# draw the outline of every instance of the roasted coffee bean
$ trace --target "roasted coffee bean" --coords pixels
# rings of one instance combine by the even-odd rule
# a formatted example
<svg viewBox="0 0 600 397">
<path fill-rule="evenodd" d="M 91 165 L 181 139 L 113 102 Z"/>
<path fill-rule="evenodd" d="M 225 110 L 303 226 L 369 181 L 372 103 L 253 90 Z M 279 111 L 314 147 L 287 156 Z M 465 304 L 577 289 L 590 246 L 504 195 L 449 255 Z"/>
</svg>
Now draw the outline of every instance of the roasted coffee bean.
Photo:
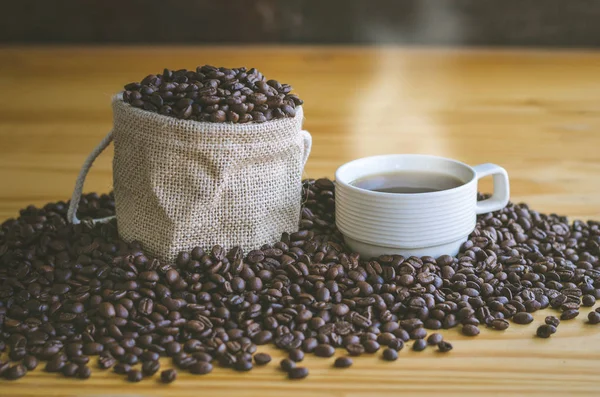
<svg viewBox="0 0 600 397">
<path fill-rule="evenodd" d="M 271 356 L 265 353 L 258 353 L 254 355 L 254 360 L 256 364 L 257 365 L 261 366 L 266 365 L 271 362 L 272 359 Z"/>
<path fill-rule="evenodd" d="M 79 370 L 79 365 L 78 365 L 74 363 L 68 363 L 61 369 L 62 374 L 66 377 L 75 377 L 77 374 Z"/>
<path fill-rule="evenodd" d="M 206 362 L 199 361 L 190 366 L 189 366 L 188 370 L 193 374 L 198 375 L 204 375 L 209 373 L 212 372 L 213 367 L 210 363 Z"/>
<path fill-rule="evenodd" d="M 122 374 L 122 375 L 126 374 L 131 370 L 131 366 L 129 364 L 123 363 L 118 363 L 113 367 L 113 371 L 118 374 Z"/>
<path fill-rule="evenodd" d="M 592 295 L 587 294 L 582 297 L 582 301 L 581 301 L 583 306 L 589 307 L 593 306 L 596 302 L 596 298 Z"/>
<path fill-rule="evenodd" d="M 362 345 L 357 343 L 355 344 L 351 344 L 347 346 L 346 345 L 346 349 L 350 355 L 354 356 L 358 356 L 364 353 L 365 351 L 365 347 Z"/>
<path fill-rule="evenodd" d="M 159 361 L 144 361 L 142 365 L 142 369 L 141 369 L 144 376 L 151 376 L 155 374 L 160 369 L 160 365 Z"/>
<path fill-rule="evenodd" d="M 288 372 L 288 378 L 291 379 L 302 379 L 307 377 L 309 373 L 308 369 L 304 367 L 294 367 L 296 368 L 291 368 Z"/>
<path fill-rule="evenodd" d="M 396 350 L 389 348 L 387 348 L 383 350 L 382 356 L 384 360 L 389 361 L 394 361 L 398 359 L 398 353 Z"/>
<path fill-rule="evenodd" d="M 553 334 L 556 332 L 556 327 L 552 325 L 546 324 L 542 324 L 544 325 L 539 326 L 536 332 L 536 335 L 541 338 L 548 338 Z"/>
<path fill-rule="evenodd" d="M 201 121 L 222 122 L 246 122 L 251 120 L 260 123 L 272 118 L 295 117 L 296 107 L 303 103 L 296 95 L 290 94 L 292 88 L 286 84 L 281 84 L 273 80 L 269 80 L 272 84 L 268 85 L 262 74 L 255 69 L 232 69 L 230 74 L 222 73 L 223 67 L 213 71 L 212 67 L 202 66 L 197 68 L 197 72 L 183 70 L 174 72 L 165 70 L 164 74 L 149 75 L 139 83 L 126 84 L 123 100 L 135 107 L 169 116 L 187 119 L 194 114 L 198 116 L 203 108 Z M 170 112 L 173 107 L 178 112 Z"/>
<path fill-rule="evenodd" d="M 109 353 L 106 352 L 102 353 L 98 359 L 98 367 L 102 369 L 107 369 L 113 367 L 117 362 L 117 360 Z"/>
<path fill-rule="evenodd" d="M 367 353 L 372 353 L 370 354 L 377 352 L 380 348 L 380 347 L 379 343 L 374 340 L 369 340 L 365 342 L 364 341 L 363 345 Z"/>
<path fill-rule="evenodd" d="M 45 367 L 45 371 L 48 372 L 58 372 L 63 368 L 65 364 L 65 360 L 61 357 L 57 356 L 48 361 Z"/>
<path fill-rule="evenodd" d="M 23 358 L 22 363 L 28 371 L 34 370 L 38 365 L 38 361 L 36 357 L 29 355 L 28 355 Z"/>
<path fill-rule="evenodd" d="M 91 370 L 89 367 L 85 366 L 79 366 L 77 373 L 77 377 L 81 379 L 87 379 L 91 377 Z"/>
<path fill-rule="evenodd" d="M 504 319 L 495 319 L 491 321 L 489 325 L 493 328 L 491 329 L 502 331 L 508 329 L 510 325 L 508 321 Z"/>
<path fill-rule="evenodd" d="M 576 309 L 572 309 L 562 312 L 560 318 L 562 320 L 569 320 L 573 319 L 579 315 L 579 311 Z"/>
<path fill-rule="evenodd" d="M 280 368 L 284 371 L 288 372 L 292 369 L 296 367 L 296 363 L 293 361 L 289 359 L 282 359 L 280 363 Z"/>
<path fill-rule="evenodd" d="M 478 327 L 474 325 L 469 324 L 462 326 L 462 331 L 463 335 L 473 337 L 471 336 L 475 336 L 479 335 L 480 331 Z"/>
<path fill-rule="evenodd" d="M 427 339 L 427 343 L 430 345 L 438 345 L 443 340 L 443 336 L 441 334 L 437 333 L 431 333 Z"/>
<path fill-rule="evenodd" d="M 334 355 L 335 353 L 335 349 L 330 345 L 324 344 L 320 344 L 315 348 L 314 353 L 316 356 L 321 357 L 330 357 Z"/>
<path fill-rule="evenodd" d="M 418 339 L 413 343 L 412 350 L 416 351 L 420 351 L 424 350 L 427 346 L 427 341 L 424 339 Z"/>
<path fill-rule="evenodd" d="M 17 364 L 13 366 L 12 366 L 5 371 L 4 374 L 5 379 L 10 380 L 16 380 L 21 378 L 26 375 L 27 371 L 27 368 L 22 364 Z"/>
<path fill-rule="evenodd" d="M 397 351 L 399 351 L 403 349 L 404 347 L 404 341 L 401 340 L 401 339 L 397 339 L 392 341 L 388 344 L 388 347 Z"/>
<path fill-rule="evenodd" d="M 171 383 L 176 380 L 177 376 L 177 371 L 174 369 L 169 369 L 161 372 L 161 376 L 160 377 L 162 382 L 165 383 Z"/>
<path fill-rule="evenodd" d="M 347 368 L 353 365 L 353 360 L 349 357 L 338 357 L 334 362 L 334 367 L 339 368 Z"/>
<path fill-rule="evenodd" d="M 557 317 L 553 316 L 547 316 L 545 319 L 545 323 L 552 326 L 556 327 L 560 324 L 560 320 Z"/>
<path fill-rule="evenodd" d="M 302 350 L 298 349 L 293 349 L 289 351 L 289 357 L 292 361 L 297 362 L 301 362 L 304 358 L 304 353 Z"/>
<path fill-rule="evenodd" d="M 533 321 L 533 317 L 530 313 L 524 312 L 520 312 L 515 315 L 514 315 L 512 319 L 515 323 L 520 324 L 528 324 L 532 322 Z"/>
<path fill-rule="evenodd" d="M 600 322 L 600 313 L 596 312 L 597 311 L 593 311 L 588 314 L 588 322 L 591 324 L 599 324 Z"/>
<path fill-rule="evenodd" d="M 427 336 L 427 332 L 425 328 L 417 328 L 408 333 L 410 334 L 410 339 L 423 339 Z"/>
<path fill-rule="evenodd" d="M 237 371 L 243 372 L 250 371 L 253 367 L 252 362 L 251 360 L 247 360 L 241 359 L 242 360 L 237 360 L 235 364 L 234 365 L 234 369 Z"/>
<path fill-rule="evenodd" d="M 143 374 L 139 370 L 133 369 L 127 373 L 127 380 L 130 382 L 140 382 L 143 378 Z"/>
<path fill-rule="evenodd" d="M 453 349 L 453 347 L 451 343 L 444 341 L 442 341 L 437 344 L 437 346 L 439 351 L 443 353 L 449 352 L 449 351 Z"/>
</svg>

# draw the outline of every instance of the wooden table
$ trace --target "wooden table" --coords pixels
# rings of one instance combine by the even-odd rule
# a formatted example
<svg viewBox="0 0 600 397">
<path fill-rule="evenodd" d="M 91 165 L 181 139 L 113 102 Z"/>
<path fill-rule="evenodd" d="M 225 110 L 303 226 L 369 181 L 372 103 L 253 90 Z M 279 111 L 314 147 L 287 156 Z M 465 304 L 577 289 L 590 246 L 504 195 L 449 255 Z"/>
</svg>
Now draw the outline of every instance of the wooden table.
<svg viewBox="0 0 600 397">
<path fill-rule="evenodd" d="M 199 64 L 257 67 L 270 77 L 291 83 L 305 101 L 306 127 L 313 135 L 313 150 L 306 168 L 306 177 L 332 176 L 338 165 L 355 158 L 384 153 L 426 153 L 451 157 L 473 164 L 492 162 L 505 166 L 511 177 L 513 201 L 525 201 L 539 211 L 560 213 L 580 218 L 600 220 L 600 53 L 572 52 L 426 50 L 386 48 L 234 48 L 4 48 L 0 52 L 0 219 L 16 216 L 19 208 L 69 198 L 82 160 L 111 127 L 110 96 L 127 83 L 165 68 L 192 68 Z M 442 357 L 431 349 L 421 353 L 403 351 L 395 363 L 382 362 L 378 356 L 361 357 L 350 370 L 332 369 L 332 359 L 306 358 L 311 374 L 305 381 L 289 381 L 272 365 L 243 374 L 217 368 L 210 376 L 198 377 L 181 373 L 178 382 L 165 386 L 151 379 L 132 385 L 109 372 L 95 371 L 90 381 L 65 380 L 38 370 L 17 382 L 0 381 L 0 396 L 113 396 L 162 395 L 185 396 L 333 396 L 340 397 L 416 395 L 487 395 L 599 395 L 600 326 L 585 325 L 585 310 L 579 318 L 561 325 L 557 334 L 547 341 L 532 336 L 547 312 L 540 312 L 531 326 L 514 325 L 505 333 L 483 330 L 480 336 L 466 341 L 455 329 L 444 333 L 456 348 Z M 84 190 L 104 192 L 111 190 L 111 151 L 106 151 L 95 164 Z M 283 354 L 265 348 L 277 360 Z M 487 180 L 479 187 L 485 191 L 491 187 Z"/>
</svg>

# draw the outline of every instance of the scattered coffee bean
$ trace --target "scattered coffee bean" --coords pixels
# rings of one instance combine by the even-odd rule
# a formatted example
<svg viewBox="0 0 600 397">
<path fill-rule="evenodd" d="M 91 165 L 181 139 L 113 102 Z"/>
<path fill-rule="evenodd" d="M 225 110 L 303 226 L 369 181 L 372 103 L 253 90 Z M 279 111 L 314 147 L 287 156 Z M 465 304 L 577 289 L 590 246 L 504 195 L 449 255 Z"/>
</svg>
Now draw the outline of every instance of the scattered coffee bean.
<svg viewBox="0 0 600 397">
<path fill-rule="evenodd" d="M 308 369 L 304 367 L 294 367 L 296 368 L 291 368 L 288 372 L 288 378 L 291 379 L 302 379 L 307 377 L 309 373 Z"/>
<path fill-rule="evenodd" d="M 539 326 L 536 332 L 536 335 L 541 338 L 548 338 L 553 334 L 556 332 L 556 327 L 552 325 L 546 324 L 542 324 L 544 325 Z"/>
<path fill-rule="evenodd" d="M 204 375 L 209 373 L 212 372 L 213 367 L 211 363 L 199 361 L 192 365 L 188 368 L 190 372 L 191 373 L 197 375 Z"/>
<path fill-rule="evenodd" d="M 394 350 L 399 351 L 403 349 L 404 347 L 404 341 L 401 340 L 401 339 L 397 339 L 392 341 L 388 344 L 388 347 Z"/>
<path fill-rule="evenodd" d="M 75 377 L 77 374 L 79 370 L 79 365 L 78 365 L 74 363 L 68 363 L 61 369 L 62 374 L 66 377 Z"/>
<path fill-rule="evenodd" d="M 8 380 L 16 380 L 21 378 L 26 375 L 27 371 L 26 367 L 24 365 L 20 364 L 15 364 L 17 365 L 12 366 L 5 371 L 4 373 L 4 377 Z"/>
<path fill-rule="evenodd" d="M 271 362 L 272 359 L 270 355 L 265 353 L 258 353 L 254 355 L 254 360 L 256 364 L 257 365 L 262 366 L 266 365 Z"/>
<path fill-rule="evenodd" d="M 579 315 L 579 311 L 576 309 L 572 309 L 562 312 L 560 318 L 562 320 L 569 320 L 573 319 Z"/>
<path fill-rule="evenodd" d="M 34 370 L 38 365 L 38 360 L 34 356 L 28 355 L 23 358 L 22 363 L 28 371 Z"/>
<path fill-rule="evenodd" d="M 533 317 L 530 313 L 524 312 L 520 312 L 516 314 L 515 314 L 512 319 L 515 323 L 520 324 L 528 324 L 532 322 L 533 321 Z"/>
<path fill-rule="evenodd" d="M 382 356 L 384 360 L 389 361 L 394 361 L 398 359 L 398 353 L 396 350 L 389 348 L 387 348 L 383 350 Z"/>
<path fill-rule="evenodd" d="M 81 379 L 87 379 L 91 377 L 91 369 L 87 366 L 79 366 L 77 373 L 77 377 Z"/>
<path fill-rule="evenodd" d="M 437 346 L 439 351 L 443 353 L 449 352 L 449 351 L 453 349 L 453 347 L 451 343 L 444 341 L 442 341 L 437 344 Z"/>
<path fill-rule="evenodd" d="M 280 364 L 280 368 L 284 371 L 288 372 L 292 369 L 296 367 L 296 363 L 288 358 L 281 360 Z"/>
<path fill-rule="evenodd" d="M 443 336 L 441 334 L 437 333 L 431 333 L 427 339 L 427 343 L 430 345 L 438 345 L 443 340 Z"/>
<path fill-rule="evenodd" d="M 424 339 L 418 339 L 413 343 L 412 350 L 417 351 L 424 351 L 427 346 L 427 341 Z"/>
<path fill-rule="evenodd" d="M 479 335 L 480 331 L 478 327 L 474 325 L 470 324 L 469 324 L 462 326 L 462 331 L 463 335 L 468 336 L 470 337 Z"/>
<path fill-rule="evenodd" d="M 316 356 L 321 357 L 330 357 L 334 355 L 335 353 L 335 349 L 330 345 L 324 344 L 320 344 L 315 348 L 314 353 Z"/>
<path fill-rule="evenodd" d="M 557 317 L 553 316 L 547 316 L 545 319 L 545 323 L 552 326 L 556 327 L 560 324 L 560 320 Z"/>
<path fill-rule="evenodd" d="M 142 364 L 142 372 L 144 376 L 151 376 L 158 372 L 160 368 L 160 364 L 159 361 L 147 361 Z"/>
<path fill-rule="evenodd" d="M 334 366 L 338 368 L 347 368 L 353 365 L 353 360 L 349 357 L 338 357 L 334 362 Z"/>
<path fill-rule="evenodd" d="M 143 374 L 139 370 L 133 369 L 127 373 L 127 380 L 130 382 L 140 382 L 143 378 Z"/>
<path fill-rule="evenodd" d="M 587 294 L 582 297 L 582 305 L 588 307 L 594 306 L 595 302 L 596 304 L 596 299 L 593 295 Z"/>
<path fill-rule="evenodd" d="M 176 380 L 177 376 L 177 371 L 174 369 L 168 369 L 161 372 L 161 376 L 160 377 L 162 382 L 165 383 L 171 383 Z"/>
<path fill-rule="evenodd" d="M 593 311 L 588 314 L 588 322 L 591 324 L 596 324 L 600 323 L 600 313 L 596 312 L 597 311 Z"/>
<path fill-rule="evenodd" d="M 253 368 L 252 361 L 243 359 L 238 359 L 234 365 L 234 369 L 238 371 L 243 372 L 249 371 Z"/>
<path fill-rule="evenodd" d="M 46 361 L 45 367 L 54 372 L 86 371 L 90 355 L 100 355 L 97 366 L 127 375 L 134 363 L 142 362 L 142 370 L 158 371 L 153 364 L 159 356 L 170 356 L 176 366 L 191 370 L 214 359 L 225 366 L 244 370 L 258 344 L 273 344 L 287 351 L 311 352 L 329 357 L 337 347 L 347 348 L 349 355 L 377 352 L 381 345 L 398 351 L 409 338 L 425 337 L 426 329 L 444 329 L 462 326 L 464 335 L 476 335 L 482 325 L 499 330 L 507 328 L 510 322 L 530 323 L 532 312 L 549 307 L 562 311 L 562 319 L 576 315 L 580 306 L 592 304 L 600 289 L 594 272 L 600 265 L 597 250 L 600 226 L 593 222 L 568 222 L 566 218 L 534 212 L 525 205 L 510 204 L 503 210 L 477 217 L 477 226 L 456 257 L 403 257 L 392 254 L 366 260 L 346 251 L 334 222 L 335 194 L 333 182 L 327 179 L 307 180 L 302 185 L 304 199 L 299 232 L 283 234 L 281 240 L 244 254 L 238 247 L 228 250 L 217 246 L 206 250 L 198 248 L 180 254 L 173 266 L 145 254 L 139 244 L 120 241 L 115 221 L 93 225 L 70 225 L 66 219 L 66 203 L 50 203 L 42 208 L 26 207 L 17 219 L 8 220 L 0 226 L 0 321 L 3 336 L 0 351 L 9 350 L 9 357 L 29 365 L 27 355 Z M 208 104 L 224 92 L 213 93 L 215 81 L 189 89 L 191 75 L 168 71 L 165 89 L 152 78 L 128 88 L 130 99 L 144 104 L 157 92 L 173 96 L 169 111 L 156 97 L 151 103 L 162 112 L 185 115 L 195 92 L 206 89 L 205 107 L 215 113 L 222 109 L 228 119 L 232 107 L 239 105 L 248 123 L 257 113 L 278 113 L 279 98 L 269 100 L 270 84 L 255 85 L 266 96 L 229 104 Z M 83 195 L 79 211 L 82 218 L 114 216 L 114 200 L 111 195 Z M 600 310 L 588 314 L 589 323 L 600 323 Z M 203 115 L 204 110 L 194 105 L 189 118 Z M 0 363 L 0 371 L 5 377 L 12 366 Z M 241 88 L 238 95 L 249 97 L 253 92 Z M 437 344 L 440 352 L 449 348 L 443 340 Z M 225 72 L 213 70 L 216 80 Z M 209 120 L 220 122 L 220 114 Z M 253 361 L 259 366 L 258 353 Z"/>
<path fill-rule="evenodd" d="M 289 351 L 289 357 L 292 361 L 297 362 L 301 362 L 304 358 L 304 353 L 302 350 L 298 349 L 293 349 Z"/>
</svg>

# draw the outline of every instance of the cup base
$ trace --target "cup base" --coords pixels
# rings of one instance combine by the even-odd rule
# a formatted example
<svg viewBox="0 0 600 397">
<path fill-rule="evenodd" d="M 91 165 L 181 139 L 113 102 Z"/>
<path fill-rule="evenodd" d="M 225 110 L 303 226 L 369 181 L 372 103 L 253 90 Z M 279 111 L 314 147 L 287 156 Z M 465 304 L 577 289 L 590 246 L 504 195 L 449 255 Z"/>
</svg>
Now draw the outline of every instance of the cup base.
<svg viewBox="0 0 600 397">
<path fill-rule="evenodd" d="M 419 248 L 404 248 L 380 246 L 369 243 L 362 242 L 358 240 L 345 236 L 345 242 L 352 250 L 359 253 L 363 259 L 373 258 L 382 255 L 401 255 L 407 258 L 411 256 L 415 256 L 419 257 L 424 256 L 431 256 L 435 258 L 445 255 L 455 256 L 459 251 L 462 244 L 467 240 L 468 235 L 452 242 L 434 246 Z"/>
</svg>

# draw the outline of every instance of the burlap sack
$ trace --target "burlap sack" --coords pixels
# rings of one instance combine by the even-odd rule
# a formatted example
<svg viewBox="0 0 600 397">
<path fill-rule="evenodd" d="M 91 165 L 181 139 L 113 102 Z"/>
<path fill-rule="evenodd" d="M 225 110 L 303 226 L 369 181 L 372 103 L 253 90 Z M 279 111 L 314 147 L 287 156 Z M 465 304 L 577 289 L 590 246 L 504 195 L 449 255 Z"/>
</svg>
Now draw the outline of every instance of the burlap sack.
<svg viewBox="0 0 600 397">
<path fill-rule="evenodd" d="M 227 247 L 240 246 L 246 251 L 277 241 L 284 231 L 297 231 L 300 214 L 302 172 L 311 148 L 311 134 L 302 130 L 303 110 L 298 106 L 295 118 L 280 119 L 258 124 L 213 123 L 181 120 L 137 109 L 122 101 L 120 95 L 113 98 L 114 129 L 90 155 L 84 164 L 69 209 L 69 219 L 77 224 L 76 210 L 86 174 L 97 155 L 114 139 L 113 179 L 117 221 L 120 236 L 127 241 L 137 240 L 152 254 L 171 263 L 180 251 L 189 251 L 195 246 L 208 247 L 217 244 Z"/>
</svg>

